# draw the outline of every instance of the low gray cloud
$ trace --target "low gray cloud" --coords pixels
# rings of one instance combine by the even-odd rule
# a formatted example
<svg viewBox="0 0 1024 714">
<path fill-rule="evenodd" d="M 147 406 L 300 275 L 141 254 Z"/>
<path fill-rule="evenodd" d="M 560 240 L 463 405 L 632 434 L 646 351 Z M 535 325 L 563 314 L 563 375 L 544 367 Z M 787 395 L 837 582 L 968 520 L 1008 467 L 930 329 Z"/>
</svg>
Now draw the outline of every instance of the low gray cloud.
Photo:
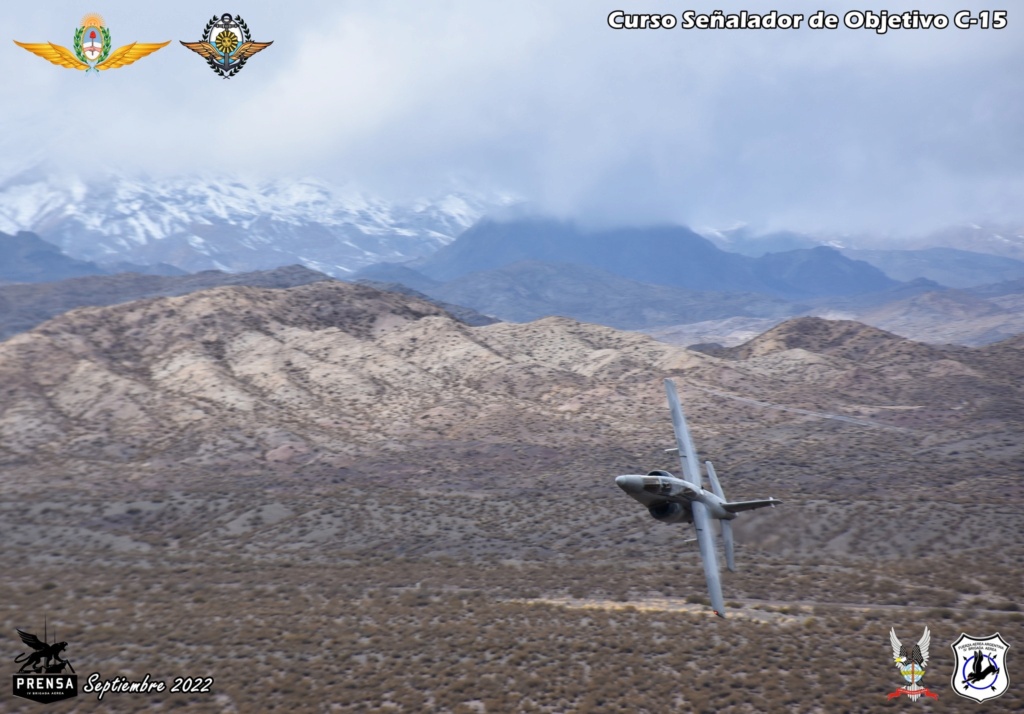
<svg viewBox="0 0 1024 714">
<path fill-rule="evenodd" d="M 0 50 L 7 78 L 0 145 L 8 167 L 44 159 L 78 170 L 100 163 L 153 173 L 214 170 L 270 175 L 312 175 L 354 183 L 395 198 L 434 193 L 452 180 L 517 192 L 543 212 L 600 223 L 674 221 L 704 226 L 746 221 L 769 228 L 914 231 L 958 221 L 1021 218 L 1019 203 L 1024 176 L 1022 73 L 1024 13 L 990 3 L 972 3 L 972 10 L 1007 9 L 1009 24 L 1004 30 L 828 31 L 613 31 L 605 19 L 616 6 L 585 0 L 497 2 L 486 0 L 248 3 L 241 11 L 256 37 L 276 42 L 232 80 L 222 80 L 176 41 L 196 39 L 213 9 L 193 0 L 140 10 L 135 2 L 112 2 L 103 10 L 116 44 L 174 39 L 175 43 L 130 67 L 91 76 L 54 67 L 8 42 Z M 69 43 L 83 8 L 68 1 L 41 8 L 24 2 L 9 10 L 5 33 L 15 40 Z M 781 2 L 756 8 L 804 13 L 858 9 L 911 10 L 906 5 Z M 621 4 L 631 11 L 680 13 L 688 8 L 737 12 L 752 6 L 645 1 Z M 918 9 L 952 16 L 963 4 L 936 1 Z"/>
</svg>

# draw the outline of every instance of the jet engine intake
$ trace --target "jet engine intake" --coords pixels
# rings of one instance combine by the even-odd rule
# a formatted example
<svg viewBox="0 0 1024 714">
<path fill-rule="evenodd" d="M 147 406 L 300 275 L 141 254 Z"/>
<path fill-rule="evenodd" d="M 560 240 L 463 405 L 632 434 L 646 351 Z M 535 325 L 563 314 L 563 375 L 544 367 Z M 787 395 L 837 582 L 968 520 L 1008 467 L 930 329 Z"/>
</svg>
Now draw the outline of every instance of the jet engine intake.
<svg viewBox="0 0 1024 714">
<path fill-rule="evenodd" d="M 648 510 L 651 516 L 658 521 L 665 523 L 691 522 L 692 517 L 682 505 L 676 502 L 662 501 L 649 506 Z"/>
</svg>

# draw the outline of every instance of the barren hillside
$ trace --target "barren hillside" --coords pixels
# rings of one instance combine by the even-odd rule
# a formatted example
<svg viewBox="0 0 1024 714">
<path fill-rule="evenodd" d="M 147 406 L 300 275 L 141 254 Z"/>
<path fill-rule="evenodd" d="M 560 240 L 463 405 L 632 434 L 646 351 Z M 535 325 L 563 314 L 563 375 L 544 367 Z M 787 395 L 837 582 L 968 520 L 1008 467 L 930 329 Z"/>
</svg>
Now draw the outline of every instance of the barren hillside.
<svg viewBox="0 0 1024 714">
<path fill-rule="evenodd" d="M 217 678 L 217 694 L 159 700 L 210 711 L 267 709 L 319 711 L 328 699 L 347 711 L 666 711 L 771 711 L 824 706 L 871 712 L 897 684 L 886 637 L 890 626 L 933 626 L 934 688 L 949 686 L 948 644 L 959 631 L 999 631 L 1012 643 L 1024 640 L 1024 619 L 1015 611 L 1024 546 L 1022 534 L 1022 341 L 1018 338 L 982 348 L 936 348 L 850 322 L 798 318 L 715 357 L 657 342 L 649 337 L 563 319 L 469 328 L 427 302 L 358 285 L 322 281 L 285 290 L 227 287 L 112 306 L 74 310 L 0 344 L 0 534 L 4 547 L 0 626 L 11 632 L 49 613 L 81 672 L 102 669 L 105 675 L 182 674 L 183 662 Z M 613 485 L 615 474 L 678 468 L 661 381 L 676 378 L 701 457 L 712 458 L 730 498 L 776 496 L 784 505 L 736 520 L 739 572 L 723 574 L 730 621 L 703 618 L 703 574 L 683 529 L 658 524 Z M 811 679 L 790 658 L 810 637 L 845 659 L 855 677 Z M 654 667 L 666 677 L 658 687 L 605 688 L 626 662 L 632 669 Z M 738 682 L 726 698 L 684 676 L 695 661 L 707 677 Z M 750 658 L 707 657 L 707 642 L 744 647 Z M 113 710 L 138 710 L 139 699 L 112 699 Z M 949 690 L 934 711 L 955 711 Z M 1000 701 L 1019 708 L 1021 697 L 1012 691 Z M 801 689 L 778 686 L 796 676 Z"/>
<path fill-rule="evenodd" d="M 195 479 L 197 473 L 294 469 L 326 476 L 361 459 L 448 444 L 483 444 L 551 449 L 567 454 L 605 449 L 640 450 L 665 442 L 660 377 L 678 376 L 697 429 L 731 444 L 730 459 L 752 458 L 751 422 L 768 429 L 765 410 L 728 397 L 756 400 L 874 420 L 886 435 L 897 430 L 956 429 L 960 439 L 980 439 L 1011 426 L 1019 415 L 1021 366 L 1016 349 L 999 359 L 997 349 L 935 348 L 854 323 L 805 318 L 787 322 L 718 358 L 662 344 L 647 337 L 555 317 L 523 325 L 464 326 L 431 304 L 361 286 L 317 283 L 283 291 L 229 287 L 111 307 L 74 310 L 0 346 L 2 452 L 8 468 L 26 469 L 26 480 L 74 475 L 77 483 L 123 478 Z M 932 431 L 910 431 L 899 436 L 903 451 L 916 440 L 919 449 L 935 440 Z M 798 456 L 805 447 L 796 437 L 785 447 Z M 828 421 L 810 419 L 805 425 L 809 435 Z M 995 416 L 981 434 L 974 421 Z M 836 464 L 829 469 L 840 479 L 849 467 Z"/>
</svg>

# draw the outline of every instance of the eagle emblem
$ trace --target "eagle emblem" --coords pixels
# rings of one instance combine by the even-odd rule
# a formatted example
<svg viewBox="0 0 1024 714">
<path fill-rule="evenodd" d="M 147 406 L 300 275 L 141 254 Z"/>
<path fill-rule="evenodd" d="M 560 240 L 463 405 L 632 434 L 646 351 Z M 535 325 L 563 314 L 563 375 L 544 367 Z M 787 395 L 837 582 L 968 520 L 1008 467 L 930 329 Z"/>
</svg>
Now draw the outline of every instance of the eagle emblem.
<svg viewBox="0 0 1024 714">
<path fill-rule="evenodd" d="M 229 12 L 219 16 L 213 16 L 207 23 L 203 31 L 202 39 L 197 42 L 180 41 L 182 45 L 195 52 L 205 59 L 214 72 L 224 78 L 231 78 L 243 68 L 248 59 L 272 44 L 272 42 L 253 42 L 248 26 L 239 14 L 232 17 Z"/>
<path fill-rule="evenodd" d="M 74 36 L 72 50 L 52 42 L 36 43 L 24 43 L 14 40 L 15 44 L 52 63 L 62 67 L 89 72 L 119 68 L 133 63 L 167 45 L 170 41 L 159 43 L 143 43 L 135 42 L 112 50 L 111 34 L 102 17 L 97 14 L 89 14 L 84 17 Z"/>
<path fill-rule="evenodd" d="M 998 697 L 1004 693 L 1008 687 L 1009 681 L 1006 669 L 1006 655 L 1010 645 L 997 633 L 987 638 L 976 638 L 963 633 L 951 646 L 955 652 L 956 661 L 951 681 L 952 688 L 959 695 L 980 702 Z"/>
<path fill-rule="evenodd" d="M 938 695 L 919 684 L 924 675 L 929 658 L 930 632 L 926 625 L 922 636 L 913 647 L 909 648 L 902 644 L 896 635 L 894 628 L 890 629 L 890 642 L 892 649 L 894 664 L 908 684 L 888 694 L 887 699 L 892 699 L 905 694 L 913 701 L 917 701 L 922 695 L 938 700 Z"/>
</svg>

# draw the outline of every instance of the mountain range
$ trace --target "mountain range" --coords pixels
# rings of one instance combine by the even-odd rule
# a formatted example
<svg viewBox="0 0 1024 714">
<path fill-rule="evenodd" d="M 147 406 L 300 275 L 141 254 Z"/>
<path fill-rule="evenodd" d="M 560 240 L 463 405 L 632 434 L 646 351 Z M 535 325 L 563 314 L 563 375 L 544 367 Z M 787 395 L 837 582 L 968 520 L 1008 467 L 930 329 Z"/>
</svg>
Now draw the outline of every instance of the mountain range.
<svg viewBox="0 0 1024 714">
<path fill-rule="evenodd" d="M 471 325 L 489 324 L 497 320 L 528 321 L 555 314 L 625 329 L 643 329 L 673 344 L 714 343 L 731 346 L 792 316 L 812 314 L 853 319 L 927 342 L 982 345 L 1017 334 L 1024 328 L 1024 283 L 1018 279 L 961 291 L 951 290 L 924 278 L 872 292 L 791 299 L 755 292 L 695 290 L 632 280 L 590 265 L 526 260 L 489 270 L 470 272 L 449 281 L 436 280 L 404 264 L 383 263 L 370 266 L 357 274 L 357 281 L 431 301 Z M 330 277 L 302 266 L 238 273 L 205 270 L 192 276 L 168 265 L 98 264 L 69 258 L 34 234 L 20 233 L 14 236 L 0 235 L 0 340 L 65 311 L 82 306 L 112 304 L 145 297 L 182 294 L 217 285 L 248 285 L 264 287 L 289 287 Z M 801 271 L 809 271 L 805 285 L 814 288 L 815 252 L 826 250 L 819 248 L 764 255 L 761 260 L 785 279 L 801 282 Z M 84 277 L 58 280 L 67 275 Z M 129 272 L 111 275 L 115 269 Z"/>
<path fill-rule="evenodd" d="M 925 343 L 980 346 L 1004 340 L 1024 332 L 1024 281 L 1012 281 L 962 290 L 945 288 L 931 281 L 918 279 L 889 290 L 857 296 L 809 301 L 810 307 L 797 313 L 856 321 Z M 647 328 L 645 332 L 672 344 L 710 346 L 717 355 L 716 347 L 739 345 L 782 322 L 784 318 L 735 316 Z"/>
<path fill-rule="evenodd" d="M 352 711 L 784 711 L 794 708 L 794 687 L 815 707 L 839 711 L 868 695 L 880 702 L 900 678 L 886 666 L 886 631 L 893 621 L 929 617 L 935 641 L 952 642 L 967 623 L 1019 643 L 1024 637 L 1018 614 L 1024 411 L 1024 343 L 1018 338 L 979 348 L 925 346 L 849 321 L 797 318 L 718 358 L 659 342 L 644 335 L 561 318 L 470 327 L 423 300 L 333 279 L 280 289 L 232 285 L 67 312 L 0 343 L 0 556 L 8 633 L 46 611 L 82 673 L 94 664 L 133 679 L 194 664 L 217 679 L 214 693 L 159 700 L 221 711 L 318 711 L 325 700 Z M 701 606 L 703 569 L 682 528 L 656 523 L 614 486 L 616 474 L 679 469 L 662 381 L 676 380 L 701 457 L 713 460 L 730 499 L 775 496 L 783 505 L 736 519 L 737 572 L 723 571 L 731 618 L 721 621 Z M 837 635 L 847 677 L 815 677 L 792 669 L 794 653 Z M 110 711 L 138 709 L 140 700 L 108 695 Z M 677 685 L 696 661 L 703 686 Z M 1000 701 L 1019 711 L 1022 699 L 1011 689 Z"/>
<path fill-rule="evenodd" d="M 561 315 L 625 329 L 642 329 L 679 345 L 709 342 L 731 345 L 753 336 L 751 328 L 767 329 L 789 316 L 820 315 L 854 319 L 913 338 L 936 343 L 988 344 L 1018 333 L 1024 325 L 1024 307 L 1018 300 L 1022 291 L 1014 280 L 976 289 L 977 293 L 955 291 L 923 277 L 899 283 L 864 261 L 851 260 L 832 247 L 818 246 L 750 257 L 722 251 L 707 240 L 681 227 L 584 232 L 569 224 L 546 221 L 499 222 L 483 220 L 431 256 L 398 264 L 377 264 L 360 271 L 358 277 L 409 286 L 440 301 L 466 306 L 504 320 L 527 321 L 550 315 Z M 957 250 L 937 252 L 945 260 L 958 260 Z M 1015 261 L 994 258 L 1002 268 Z M 707 289 L 708 284 L 724 286 L 719 290 Z M 573 262 L 549 262 L 556 257 Z"/>
<path fill-rule="evenodd" d="M 968 288 L 1024 278 L 1024 261 L 1004 256 L 976 252 L 945 247 L 934 247 L 925 249 L 884 250 L 880 249 L 841 249 L 842 254 L 852 259 L 863 260 L 878 267 L 890 277 L 897 280 L 910 281 L 917 279 L 927 279 L 951 288 Z"/>
<path fill-rule="evenodd" d="M 733 316 L 784 317 L 798 314 L 800 307 L 780 298 L 749 292 L 702 291 L 642 282 L 587 265 L 526 260 L 490 270 L 469 273 L 444 283 L 428 284 L 414 278 L 411 283 L 420 285 L 423 293 L 452 304 L 469 306 L 483 313 L 518 322 L 526 322 L 552 315 L 558 315 L 623 329 L 631 329 Z M 408 276 L 409 269 L 400 266 L 392 278 L 397 281 Z"/>
<path fill-rule="evenodd" d="M 996 255 L 949 247 L 896 250 L 872 247 L 869 239 L 819 238 L 793 232 L 758 235 L 745 228 L 697 233 L 681 226 L 584 229 L 570 222 L 538 219 L 496 220 L 485 216 L 512 202 L 507 196 L 454 193 L 429 201 L 395 204 L 315 181 L 248 182 L 237 178 L 185 177 L 152 180 L 100 177 L 85 181 L 30 170 L 0 182 L 0 229 L 36 228 L 43 236 L 22 232 L 0 236 L 0 283 L 28 283 L 124 272 L 164 275 L 210 269 L 228 273 L 259 273 L 296 262 L 322 274 L 369 281 L 378 286 L 428 297 L 476 325 L 496 319 L 526 321 L 557 314 L 621 328 L 655 331 L 666 339 L 733 344 L 755 325 L 766 328 L 788 317 L 813 314 L 857 319 L 920 340 L 982 345 L 1017 333 L 1022 326 L 1024 263 L 1007 255 L 1017 243 L 1014 232 L 979 227 L 943 234 L 945 242 L 972 247 L 1000 243 L 1004 254 Z M 153 294 L 173 294 L 231 281 L 222 276 L 168 286 L 142 285 L 137 278 L 55 287 L 52 294 L 19 286 L 7 295 L 1 335 L 11 335 L 72 306 L 108 304 Z M 761 320 L 736 329 L 735 320 Z"/>
<path fill-rule="evenodd" d="M 1019 270 L 1024 257 L 1024 227 L 1019 224 L 995 224 L 951 226 L 921 234 L 896 236 L 884 234 L 803 233 L 792 231 L 776 231 L 760 232 L 746 225 L 725 229 L 702 228 L 699 233 L 724 250 L 755 257 L 768 253 L 825 245 L 834 247 L 853 257 L 864 259 L 884 270 L 892 268 L 895 273 L 904 272 L 903 276 L 894 274 L 889 276 L 899 279 L 909 279 L 932 276 L 916 270 L 948 270 L 960 266 L 967 274 L 958 276 L 959 280 L 970 279 L 971 272 L 991 270 Z M 995 282 L 997 278 L 985 272 L 976 284 Z M 933 278 L 954 287 L 967 287 Z M 992 257 L 1008 259 L 1004 261 L 994 261 Z"/>
<path fill-rule="evenodd" d="M 783 318 L 811 310 L 805 301 L 824 296 L 845 296 L 897 288 L 898 284 L 867 263 L 847 259 L 836 250 L 822 246 L 753 258 L 723 251 L 706 239 L 681 226 L 585 231 L 570 223 L 545 220 L 496 221 L 484 219 L 431 255 L 399 264 L 383 263 L 364 268 L 356 277 L 377 281 L 405 284 L 435 299 L 466 306 L 504 320 L 527 321 L 550 315 L 561 315 L 625 329 L 638 329 L 738 316 Z"/>
<path fill-rule="evenodd" d="M 135 272 L 95 275 L 41 283 L 25 282 L 7 285 L 0 284 L 0 340 L 30 329 L 51 318 L 77 308 L 119 304 L 147 298 L 177 296 L 219 286 L 243 286 L 280 289 L 335 279 L 300 265 L 292 265 L 265 271 L 230 273 L 212 270 L 191 274 L 165 276 L 143 274 Z M 374 283 L 378 289 L 408 295 L 437 305 L 459 320 L 471 325 L 487 325 L 498 321 L 468 308 L 439 301 L 398 284 Z"/>
<path fill-rule="evenodd" d="M 90 261 L 77 260 L 66 255 L 56 246 L 43 240 L 33 233 L 20 232 L 14 235 L 0 234 L 0 283 L 28 283 L 45 282 L 89 275 L 102 275 L 120 272 L 132 272 L 159 275 L 181 275 L 185 272 L 165 264 L 149 265 L 137 265 L 121 261 L 103 266 Z"/>
<path fill-rule="evenodd" d="M 548 220 L 527 220 L 507 221 L 483 220 L 461 233 L 458 239 L 428 256 L 405 264 L 435 280 L 448 281 L 471 273 L 496 269 L 524 260 L 588 265 L 632 280 L 693 290 L 756 292 L 788 298 L 852 294 L 882 290 L 897 283 L 869 264 L 844 257 L 834 249 L 825 246 L 775 253 L 756 258 L 720 250 L 709 240 L 682 226 L 663 226 L 585 231 L 571 223 Z"/>
<path fill-rule="evenodd" d="M 87 180 L 72 176 L 58 176 L 37 167 L 0 180 L 0 232 L 32 231 L 74 259 L 99 263 L 168 264 L 189 272 L 217 269 L 234 272 L 267 269 L 297 263 L 341 278 L 368 264 L 384 260 L 404 260 L 429 254 L 451 240 L 487 212 L 515 202 L 510 196 L 454 192 L 399 204 L 311 179 L 294 180 L 250 181 L 238 177 L 188 176 L 154 179 L 93 175 Z"/>
<path fill-rule="evenodd" d="M 413 297 L 327 279 L 283 289 L 223 286 L 175 296 L 70 311 L 0 343 L 0 465 L 33 479 L 56 468 L 63 478 L 89 471 L 96 478 L 123 471 L 137 478 L 194 478 L 221 469 L 255 469 L 282 464 L 292 468 L 338 469 L 387 442 L 395 455 L 433 443 L 548 444 L 552 428 L 560 435 L 554 449 L 599 448 L 604 441 L 652 443 L 645 411 L 658 395 L 658 375 L 683 374 L 696 416 L 710 398 L 697 396 L 699 389 L 730 390 L 747 399 L 781 402 L 916 432 L 917 449 L 934 449 L 937 430 L 952 430 L 978 445 L 993 437 L 994 423 L 982 429 L 984 419 L 999 419 L 1006 430 L 1022 414 L 1020 338 L 982 348 L 924 346 L 857 323 L 798 317 L 717 358 L 654 341 L 649 337 L 561 318 L 469 328 L 436 306 Z M 937 464 L 931 478 L 957 478 L 958 469 Z M 439 468 L 451 460 L 437 453 Z"/>
<path fill-rule="evenodd" d="M 488 214 L 502 213 L 518 200 L 506 193 L 454 190 L 407 202 L 386 201 L 352 188 L 338 187 L 313 178 L 265 181 L 212 175 L 153 178 L 92 174 L 87 178 L 58 174 L 39 166 L 0 178 L 0 233 L 32 232 L 57 245 L 69 257 L 105 267 L 121 262 L 139 266 L 163 263 L 190 272 L 209 269 L 234 271 L 261 270 L 297 263 L 342 279 L 378 261 L 400 262 L 427 257 Z M 572 251 L 558 247 L 568 238 L 581 238 L 598 253 L 594 266 L 608 270 L 613 262 L 631 279 L 668 284 L 661 271 L 681 274 L 679 286 L 722 290 L 745 289 L 731 285 L 709 285 L 679 264 L 652 269 L 643 265 L 648 255 L 661 253 L 658 240 L 689 241 L 688 250 L 704 262 L 719 260 L 718 269 L 744 278 L 747 290 L 779 289 L 770 265 L 746 275 L 736 254 L 750 258 L 824 246 L 841 250 L 847 257 L 865 260 L 894 280 L 931 279 L 950 287 L 970 287 L 1024 277 L 1024 228 L 1008 225 L 955 226 L 927 234 L 896 239 L 879 235 L 810 234 L 787 231 L 760 233 L 746 226 L 723 230 L 702 229 L 699 236 L 691 231 L 647 228 L 581 232 L 564 223 L 534 221 L 527 242 L 553 244 L 543 251 L 534 245 L 493 258 L 488 268 L 528 259 L 559 263 L 577 262 Z M 631 253 L 616 253 L 614 243 L 633 231 L 637 240 Z M 724 259 L 693 238 L 703 238 L 733 256 Z M 444 280 L 452 278 L 441 264 L 434 266 Z M 782 293 L 794 286 L 783 284 Z"/>
</svg>

